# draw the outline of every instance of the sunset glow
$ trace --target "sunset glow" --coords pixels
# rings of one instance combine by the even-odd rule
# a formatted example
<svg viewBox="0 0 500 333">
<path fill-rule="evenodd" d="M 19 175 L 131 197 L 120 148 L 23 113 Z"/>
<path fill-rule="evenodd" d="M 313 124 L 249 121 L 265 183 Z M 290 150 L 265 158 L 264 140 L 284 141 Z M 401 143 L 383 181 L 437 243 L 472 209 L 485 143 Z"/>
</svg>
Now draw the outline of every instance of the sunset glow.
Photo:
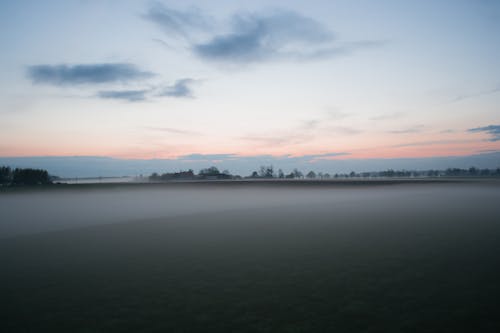
<svg viewBox="0 0 500 333">
<path fill-rule="evenodd" d="M 251 3 L 232 1 L 194 2 L 172 1 L 152 2 L 146 1 L 11 1 L 0 4 L 0 39 L 2 43 L 0 90 L 0 157 L 53 156 L 97 156 L 127 159 L 176 159 L 193 154 L 242 156 L 286 156 L 329 155 L 326 160 L 393 158 L 424 158 L 473 155 L 500 151 L 500 36 L 500 4 L 488 1 L 413 1 L 401 3 L 390 1 L 364 1 L 357 3 L 344 1 L 281 2 L 256 1 Z"/>
</svg>

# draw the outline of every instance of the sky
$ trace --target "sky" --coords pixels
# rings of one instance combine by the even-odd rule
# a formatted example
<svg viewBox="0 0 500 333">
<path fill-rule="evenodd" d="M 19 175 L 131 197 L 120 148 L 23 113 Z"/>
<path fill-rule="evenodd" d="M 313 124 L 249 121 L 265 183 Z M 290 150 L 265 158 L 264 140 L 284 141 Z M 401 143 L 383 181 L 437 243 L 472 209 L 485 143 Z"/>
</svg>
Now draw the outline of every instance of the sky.
<svg viewBox="0 0 500 333">
<path fill-rule="evenodd" d="M 151 1 L 104 0 L 44 1 L 0 1 L 0 157 L 69 156 L 88 156 L 146 160 L 159 159 L 179 161 L 201 156 L 210 164 L 226 160 L 256 161 L 263 156 L 269 163 L 310 157 L 310 162 L 327 161 L 475 156 L 500 152 L 500 0 L 342 1 Z"/>
</svg>

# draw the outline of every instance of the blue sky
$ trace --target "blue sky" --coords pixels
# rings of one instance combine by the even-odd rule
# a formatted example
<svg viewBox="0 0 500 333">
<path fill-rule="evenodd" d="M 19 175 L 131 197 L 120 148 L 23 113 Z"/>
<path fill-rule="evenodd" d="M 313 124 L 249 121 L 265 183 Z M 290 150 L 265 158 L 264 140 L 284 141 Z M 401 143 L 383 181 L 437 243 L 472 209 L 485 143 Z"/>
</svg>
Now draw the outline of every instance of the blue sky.
<svg viewBox="0 0 500 333">
<path fill-rule="evenodd" d="M 173 159 L 192 154 L 223 154 L 235 157 L 272 156 L 278 161 L 285 156 L 328 155 L 328 160 L 395 158 L 424 158 L 473 155 L 500 150 L 500 2 L 487 0 L 449 1 L 213 1 L 82 1 L 2 1 L 0 5 L 0 71 L 0 156 L 97 156 L 133 159 Z"/>
</svg>

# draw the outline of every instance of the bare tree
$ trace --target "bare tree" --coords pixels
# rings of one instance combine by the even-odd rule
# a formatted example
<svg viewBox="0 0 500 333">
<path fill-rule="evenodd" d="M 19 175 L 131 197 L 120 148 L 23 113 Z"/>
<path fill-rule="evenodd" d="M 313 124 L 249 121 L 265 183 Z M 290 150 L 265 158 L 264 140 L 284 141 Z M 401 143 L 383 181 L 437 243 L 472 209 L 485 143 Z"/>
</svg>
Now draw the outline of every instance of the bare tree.
<svg viewBox="0 0 500 333">
<path fill-rule="evenodd" d="M 311 171 L 307 173 L 306 178 L 313 179 L 317 178 L 316 177 L 316 173 L 313 171 Z"/>
</svg>

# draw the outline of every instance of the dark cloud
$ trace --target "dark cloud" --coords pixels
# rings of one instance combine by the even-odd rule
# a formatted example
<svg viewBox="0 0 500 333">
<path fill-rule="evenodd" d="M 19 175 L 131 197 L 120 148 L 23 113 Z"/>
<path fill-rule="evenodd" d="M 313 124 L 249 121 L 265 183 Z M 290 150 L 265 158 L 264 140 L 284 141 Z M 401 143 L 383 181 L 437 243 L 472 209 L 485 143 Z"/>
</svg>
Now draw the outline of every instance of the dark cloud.
<svg viewBox="0 0 500 333">
<path fill-rule="evenodd" d="M 312 19 L 291 11 L 285 11 L 279 10 L 265 15 L 255 14 L 237 15 L 233 17 L 231 32 L 214 36 L 207 42 L 198 44 L 193 46 L 195 53 L 204 59 L 238 62 L 252 62 L 277 58 L 289 57 L 294 58 L 307 58 L 316 56 L 322 53 L 330 53 L 334 50 L 330 44 L 334 39 L 333 33 L 320 23 Z"/>
<path fill-rule="evenodd" d="M 179 97 L 190 98 L 194 97 L 193 94 L 191 86 L 196 80 L 188 78 L 184 78 L 186 79 L 182 79 L 178 80 L 172 85 L 165 88 L 160 92 L 159 96 L 174 97 Z"/>
<path fill-rule="evenodd" d="M 119 82 L 123 82 L 151 77 L 153 73 L 139 70 L 135 65 L 126 63 L 103 63 L 101 64 L 88 64 L 68 65 L 64 64 L 56 65 L 39 65 L 29 66 L 27 72 L 29 78 L 35 83 L 49 84 L 62 86 L 66 85 L 95 84 Z"/>
<path fill-rule="evenodd" d="M 500 141 L 500 125 L 489 125 L 489 126 L 473 128 L 468 130 L 470 132 L 475 132 L 475 133 L 479 132 L 483 132 L 489 134 L 491 137 L 487 140 L 492 141 Z"/>
<path fill-rule="evenodd" d="M 188 38 L 193 29 L 198 30 L 207 29 L 210 25 L 210 20 L 207 16 L 203 15 L 199 9 L 194 8 L 184 11 L 177 10 L 170 8 L 158 3 L 157 3 L 150 7 L 148 11 L 143 17 L 161 27 L 169 36 Z"/>
<path fill-rule="evenodd" d="M 146 100 L 146 94 L 150 91 L 146 90 L 119 90 L 117 91 L 102 91 L 98 92 L 97 96 L 101 98 L 108 99 L 113 99 L 124 100 L 130 102 L 135 102 L 142 101 Z"/>
</svg>

